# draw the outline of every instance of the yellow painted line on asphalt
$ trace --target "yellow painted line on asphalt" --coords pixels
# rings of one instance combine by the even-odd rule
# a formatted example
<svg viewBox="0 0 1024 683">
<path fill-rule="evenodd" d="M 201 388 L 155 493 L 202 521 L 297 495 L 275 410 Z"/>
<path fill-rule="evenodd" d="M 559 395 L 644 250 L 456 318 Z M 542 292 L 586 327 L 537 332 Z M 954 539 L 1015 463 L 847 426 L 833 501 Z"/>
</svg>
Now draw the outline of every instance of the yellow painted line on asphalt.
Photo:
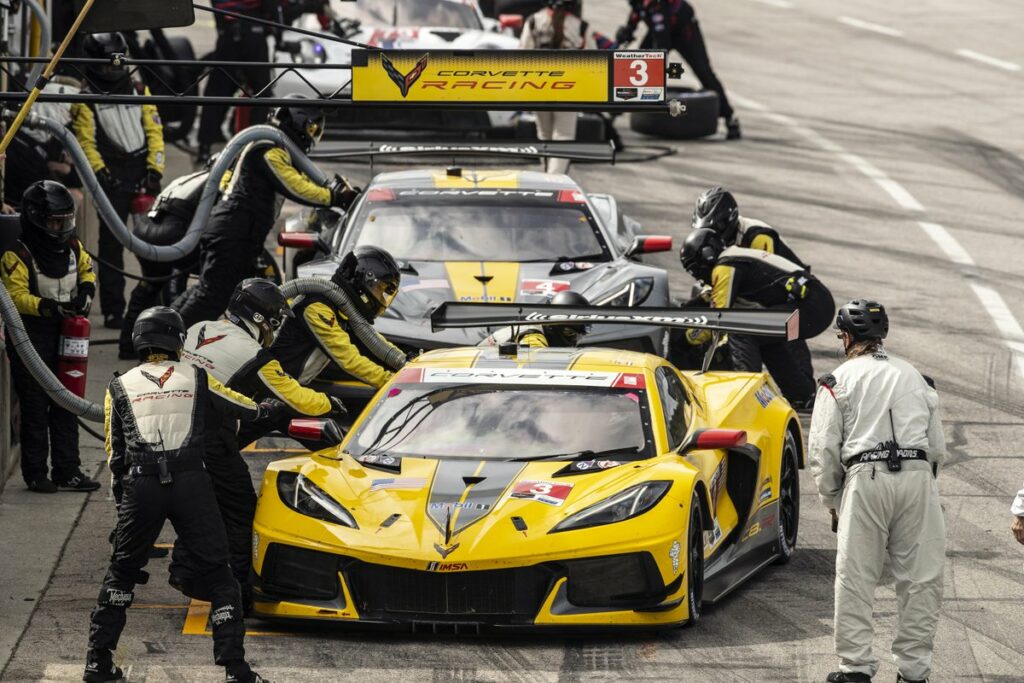
<svg viewBox="0 0 1024 683">
<path fill-rule="evenodd" d="M 196 600 L 192 600 L 190 605 L 181 631 L 183 635 L 199 635 L 212 636 L 212 632 L 207 628 L 210 609 L 210 603 Z M 285 636 L 293 634 L 279 631 L 263 631 L 247 629 L 246 636 Z"/>
</svg>

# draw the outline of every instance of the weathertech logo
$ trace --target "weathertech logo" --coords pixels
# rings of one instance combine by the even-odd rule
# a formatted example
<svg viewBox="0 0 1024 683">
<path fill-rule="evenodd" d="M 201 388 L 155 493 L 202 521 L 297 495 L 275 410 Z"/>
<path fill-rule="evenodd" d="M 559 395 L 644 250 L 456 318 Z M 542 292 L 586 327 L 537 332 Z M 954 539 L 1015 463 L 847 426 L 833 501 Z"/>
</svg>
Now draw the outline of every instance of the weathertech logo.
<svg viewBox="0 0 1024 683">
<path fill-rule="evenodd" d="M 145 371 L 141 371 L 142 376 L 155 384 L 162 389 L 167 381 L 168 381 L 173 374 L 175 368 L 172 366 L 159 378 L 153 376 Z"/>
<path fill-rule="evenodd" d="M 206 327 L 205 325 L 199 330 L 196 348 L 198 349 L 204 346 L 218 341 L 226 337 L 226 335 L 220 335 L 208 338 L 205 337 Z"/>
<path fill-rule="evenodd" d="M 408 74 L 402 74 L 394 65 L 386 55 L 381 55 L 381 62 L 384 69 L 390 78 L 399 88 L 403 97 L 406 98 L 410 89 L 422 75 L 428 63 L 429 54 L 425 54 Z"/>
</svg>

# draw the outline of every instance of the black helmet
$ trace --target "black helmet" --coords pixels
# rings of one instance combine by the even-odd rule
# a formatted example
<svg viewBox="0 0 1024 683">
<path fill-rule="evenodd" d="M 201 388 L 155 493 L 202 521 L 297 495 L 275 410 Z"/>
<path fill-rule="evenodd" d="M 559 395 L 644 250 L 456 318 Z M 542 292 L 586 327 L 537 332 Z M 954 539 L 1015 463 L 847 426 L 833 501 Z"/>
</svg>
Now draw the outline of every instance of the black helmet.
<svg viewBox="0 0 1024 683">
<path fill-rule="evenodd" d="M 371 320 L 381 314 L 389 307 L 399 290 L 401 278 L 399 266 L 393 257 L 385 250 L 372 246 L 359 246 L 345 255 L 332 278 L 335 283 L 348 286 L 361 300 L 356 302 L 366 318 Z"/>
<path fill-rule="evenodd" d="M 34 229 L 60 243 L 64 243 L 73 235 L 75 228 L 75 204 L 72 196 L 65 186 L 58 182 L 49 180 L 42 180 L 31 184 L 25 191 L 22 198 L 22 220 L 23 230 Z"/>
<path fill-rule="evenodd" d="M 128 44 L 122 33 L 99 33 L 87 35 L 83 43 L 83 50 L 87 58 L 111 60 L 114 55 L 126 55 L 128 51 Z M 128 74 L 127 68 L 122 64 L 106 63 L 108 64 L 90 64 L 86 67 L 89 78 L 107 85 L 114 84 L 127 78 Z"/>
<path fill-rule="evenodd" d="M 737 202 L 730 192 L 721 187 L 714 187 L 702 193 L 695 202 L 692 221 L 692 229 L 709 228 L 717 232 L 725 244 L 734 244 L 739 230 L 739 211 Z"/>
<path fill-rule="evenodd" d="M 561 9 L 573 14 L 580 15 L 582 11 L 582 0 L 547 0 L 546 4 L 551 8 L 556 10 Z"/>
<path fill-rule="evenodd" d="M 271 280 L 260 278 L 250 278 L 242 281 L 236 288 L 229 302 L 227 309 L 228 317 L 234 322 L 246 321 L 255 324 L 259 331 L 259 340 L 262 346 L 269 347 L 273 340 L 275 333 L 281 326 L 286 318 L 294 317 L 286 299 L 275 284 Z"/>
<path fill-rule="evenodd" d="M 286 96 L 286 99 L 296 99 L 296 105 L 282 106 L 273 109 L 268 118 L 268 122 L 281 130 L 305 152 L 309 152 L 322 136 L 325 129 L 325 115 L 322 109 L 316 106 L 305 97 L 297 94 Z"/>
<path fill-rule="evenodd" d="M 701 228 L 693 231 L 688 235 L 680 250 L 680 260 L 683 268 L 695 278 L 704 282 L 709 283 L 712 270 L 720 255 L 725 248 L 723 241 L 714 230 L 707 228 Z"/>
<path fill-rule="evenodd" d="M 877 302 L 865 299 L 856 299 L 840 307 L 837 314 L 836 325 L 839 330 L 849 333 L 855 340 L 868 339 L 883 339 L 887 336 L 889 328 L 889 322 L 884 306 Z"/>
<path fill-rule="evenodd" d="M 144 310 L 137 319 L 134 325 L 132 335 L 132 345 L 142 361 L 151 354 L 161 352 L 168 353 L 179 359 L 184 343 L 186 330 L 182 319 L 178 312 L 171 308 L 164 306 L 156 306 Z"/>
<path fill-rule="evenodd" d="M 553 346 L 575 346 L 585 334 L 589 332 L 590 324 L 576 324 L 574 325 L 563 325 L 547 326 L 546 335 Z M 590 306 L 590 303 L 582 294 L 567 290 L 557 293 L 550 301 L 550 305 Z"/>
</svg>

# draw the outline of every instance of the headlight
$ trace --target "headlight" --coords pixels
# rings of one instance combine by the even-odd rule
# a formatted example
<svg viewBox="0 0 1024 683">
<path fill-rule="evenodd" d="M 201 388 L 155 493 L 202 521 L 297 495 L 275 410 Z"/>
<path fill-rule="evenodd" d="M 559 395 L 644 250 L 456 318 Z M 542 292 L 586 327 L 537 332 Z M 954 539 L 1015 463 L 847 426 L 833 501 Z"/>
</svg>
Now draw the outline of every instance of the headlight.
<svg viewBox="0 0 1024 683">
<path fill-rule="evenodd" d="M 320 43 L 313 40 L 301 40 L 299 43 L 299 48 L 297 52 L 293 54 L 293 61 L 304 64 L 322 64 L 326 62 L 327 57 L 325 47 Z"/>
<path fill-rule="evenodd" d="M 634 279 L 618 290 L 596 301 L 597 306 L 639 306 L 648 298 L 653 289 L 655 279 L 651 277 L 642 277 Z"/>
<path fill-rule="evenodd" d="M 552 529 L 552 533 L 569 530 L 585 528 L 620 522 L 640 515 L 654 507 L 671 487 L 671 481 L 653 481 L 631 487 L 581 511 L 563 520 Z"/>
<path fill-rule="evenodd" d="M 359 528 L 351 513 L 308 479 L 302 475 L 294 472 L 279 472 L 277 476 L 277 487 L 279 496 L 286 506 L 304 515 L 328 522 L 339 524 L 355 529 Z"/>
</svg>

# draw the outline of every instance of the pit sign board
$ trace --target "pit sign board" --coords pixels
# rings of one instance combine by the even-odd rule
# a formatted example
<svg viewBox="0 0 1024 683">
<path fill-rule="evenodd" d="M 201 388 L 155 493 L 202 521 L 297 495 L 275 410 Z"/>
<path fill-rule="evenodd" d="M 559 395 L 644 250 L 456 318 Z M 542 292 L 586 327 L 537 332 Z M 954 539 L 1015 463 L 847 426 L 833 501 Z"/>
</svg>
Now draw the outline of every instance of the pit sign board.
<svg viewBox="0 0 1024 683">
<path fill-rule="evenodd" d="M 352 100 L 365 103 L 424 102 L 497 103 L 557 102 L 562 103 L 664 102 L 667 53 L 663 51 L 543 50 L 422 51 L 418 50 L 354 50 L 352 54 Z"/>
</svg>

